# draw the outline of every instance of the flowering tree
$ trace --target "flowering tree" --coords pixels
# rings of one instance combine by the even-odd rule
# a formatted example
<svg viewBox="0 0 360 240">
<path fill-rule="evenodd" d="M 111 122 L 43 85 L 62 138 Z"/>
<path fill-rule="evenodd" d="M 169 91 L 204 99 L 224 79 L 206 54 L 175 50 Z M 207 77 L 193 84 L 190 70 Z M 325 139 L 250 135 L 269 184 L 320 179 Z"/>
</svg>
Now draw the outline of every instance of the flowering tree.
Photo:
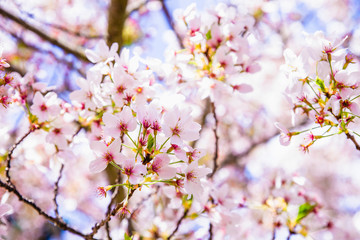
<svg viewBox="0 0 360 240">
<path fill-rule="evenodd" d="M 21 1 L 4 1 L 0 8 L 3 32 L 0 59 L 0 127 L 2 139 L 0 146 L 0 235 L 6 239 L 90 239 L 354 239 L 360 238 L 359 169 L 359 70 L 359 17 L 356 10 L 360 7 L 356 2 L 335 0 L 329 2 L 293 1 L 232 1 L 214 4 L 212 8 L 199 9 L 194 3 L 171 12 L 172 4 L 164 1 L 46 1 L 35 4 Z M 162 33 L 149 30 L 146 25 L 159 14 L 170 29 Z M 151 54 L 151 46 L 165 54 L 161 60 Z M 309 18 L 315 18 L 317 25 L 309 25 Z M 160 43 L 162 35 L 167 42 Z"/>
</svg>

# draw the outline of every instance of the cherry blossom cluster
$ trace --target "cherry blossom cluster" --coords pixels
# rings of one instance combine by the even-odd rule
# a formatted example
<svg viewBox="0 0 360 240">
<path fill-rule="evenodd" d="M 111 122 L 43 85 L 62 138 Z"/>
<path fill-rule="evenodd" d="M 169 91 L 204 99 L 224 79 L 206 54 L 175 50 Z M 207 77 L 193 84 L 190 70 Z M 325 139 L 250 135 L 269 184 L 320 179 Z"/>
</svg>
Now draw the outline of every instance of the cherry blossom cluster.
<svg viewBox="0 0 360 240">
<path fill-rule="evenodd" d="M 121 172 L 126 178 L 124 183 L 98 188 L 100 195 L 106 196 L 106 192 L 116 186 L 126 186 L 129 191 L 144 186 L 148 186 L 160 182 L 175 186 L 178 191 L 184 191 L 198 199 L 202 196 L 202 179 L 212 170 L 198 165 L 198 161 L 203 155 L 200 150 L 191 148 L 187 143 L 198 139 L 201 126 L 193 121 L 190 108 L 175 105 L 170 108 L 164 107 L 154 94 L 156 85 L 152 81 L 153 77 L 150 70 L 138 70 L 140 58 L 136 56 L 130 58 L 128 49 L 123 50 L 120 56 L 116 55 L 117 45 L 113 44 L 110 50 L 102 40 L 95 50 L 87 50 L 86 54 L 96 65 L 87 72 L 87 79 L 79 79 L 77 83 L 82 88 L 71 93 L 70 97 L 80 110 L 79 121 L 84 126 L 88 126 L 92 141 L 90 145 L 97 158 L 90 163 L 90 171 L 94 173 L 101 172 L 110 164 Z"/>
<path fill-rule="evenodd" d="M 282 67 L 289 81 L 288 87 L 286 89 L 286 97 L 293 107 L 295 115 L 305 114 L 311 121 L 318 126 L 301 132 L 290 132 L 285 127 L 278 123 L 275 125 L 280 129 L 282 133 L 280 137 L 282 145 L 287 145 L 293 135 L 297 135 L 303 132 L 308 132 L 305 143 L 301 145 L 302 150 L 307 152 L 309 147 L 316 141 L 321 138 L 343 133 L 349 138 L 353 138 L 351 134 L 359 135 L 357 134 L 360 109 L 358 104 L 359 90 L 359 63 L 346 49 L 341 46 L 346 39 L 346 37 L 340 41 L 334 42 L 327 40 L 322 32 L 316 32 L 315 34 L 306 36 L 306 46 L 298 56 L 291 49 L 286 49 L 284 53 L 286 64 Z M 326 128 L 326 130 L 318 134 L 312 133 L 318 128 Z"/>
<path fill-rule="evenodd" d="M 190 5 L 184 12 L 178 13 L 176 19 L 176 27 L 179 34 L 183 35 L 183 41 L 184 49 L 173 51 L 167 55 L 167 64 L 173 65 L 168 67 L 171 71 L 162 70 L 165 77 L 169 85 L 176 86 L 180 92 L 187 95 L 192 88 L 202 98 L 210 97 L 212 101 L 217 97 L 225 93 L 231 94 L 234 92 L 246 93 L 252 91 L 252 87 L 244 82 L 243 76 L 247 73 L 254 73 L 260 70 L 259 64 L 255 61 L 255 57 L 251 50 L 251 39 L 254 39 L 252 32 L 255 22 L 254 18 L 238 9 L 234 6 L 229 6 L 221 2 L 213 9 L 200 13 L 196 8 L 195 4 Z"/>
</svg>

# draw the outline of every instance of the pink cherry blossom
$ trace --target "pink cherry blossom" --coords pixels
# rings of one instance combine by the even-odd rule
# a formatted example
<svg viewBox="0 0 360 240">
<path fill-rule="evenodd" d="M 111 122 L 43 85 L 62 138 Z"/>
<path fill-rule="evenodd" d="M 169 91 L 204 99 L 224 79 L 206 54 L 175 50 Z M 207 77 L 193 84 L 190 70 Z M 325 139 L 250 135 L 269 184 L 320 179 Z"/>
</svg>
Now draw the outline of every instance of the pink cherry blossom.
<svg viewBox="0 0 360 240">
<path fill-rule="evenodd" d="M 174 177 L 175 177 L 176 171 L 176 169 L 172 167 L 169 166 L 170 160 L 169 156 L 166 154 L 158 154 L 154 159 L 151 166 L 151 170 L 157 174 L 158 174 L 161 179 L 170 179 Z"/>
<path fill-rule="evenodd" d="M 57 118 L 50 124 L 53 128 L 51 129 L 46 137 L 46 140 L 51 143 L 55 144 L 60 149 L 65 149 L 67 146 L 67 140 L 71 140 L 70 139 L 75 130 L 74 126 L 70 123 L 61 118 Z"/>
<path fill-rule="evenodd" d="M 128 181 L 129 179 L 130 184 L 136 184 L 140 183 L 143 179 L 143 176 L 146 172 L 146 167 L 140 163 L 135 163 L 135 159 L 133 158 L 127 158 L 124 162 L 123 164 L 124 174 L 128 176 Z"/>
<path fill-rule="evenodd" d="M 157 104 L 153 102 L 152 103 L 144 105 L 138 105 L 137 110 L 137 117 L 139 121 L 143 126 L 146 129 L 151 128 L 154 130 L 159 131 L 161 128 L 160 124 L 161 120 L 161 114 L 162 108 Z"/>
<path fill-rule="evenodd" d="M 100 98 L 101 95 L 100 90 L 100 84 L 102 79 L 102 75 L 97 71 L 88 71 L 87 74 L 87 79 L 79 78 L 75 81 L 80 88 L 81 89 L 73 91 L 70 95 L 70 99 L 73 101 L 77 102 L 84 105 L 85 109 L 89 109 L 87 108 L 93 109 L 96 107 L 100 107 L 102 102 Z"/>
<path fill-rule="evenodd" d="M 11 65 L 6 62 L 6 59 L 2 58 L 3 48 L 0 48 L 0 69 L 5 68 L 11 67 L 9 66 Z"/>
<path fill-rule="evenodd" d="M 289 131 L 285 126 L 278 122 L 274 123 L 274 124 L 276 128 L 277 127 L 280 131 L 280 135 L 279 140 L 281 144 L 281 145 L 286 146 L 290 144 L 290 142 L 292 135 Z"/>
<path fill-rule="evenodd" d="M 127 73 L 126 72 L 123 66 L 116 64 L 112 70 L 111 75 L 113 81 L 113 85 L 111 89 L 111 94 L 116 104 L 120 105 L 121 106 L 125 103 L 126 97 L 126 93 L 129 93 L 133 87 L 135 83 L 133 77 Z"/>
<path fill-rule="evenodd" d="M 124 161 L 125 157 L 122 153 L 118 152 L 120 151 L 120 146 L 121 144 L 120 139 L 116 139 L 109 145 L 105 144 L 105 142 L 100 141 L 96 141 L 91 143 L 91 147 L 97 156 L 95 160 L 91 161 L 89 166 L 90 172 L 95 173 L 97 173 L 103 171 L 107 166 L 110 162 L 114 162 L 119 165 L 122 165 L 123 161 Z"/>
<path fill-rule="evenodd" d="M 89 49 L 85 50 L 85 53 L 89 60 L 94 63 L 103 62 L 107 62 L 113 60 L 117 52 L 118 48 L 118 43 L 113 43 L 110 49 L 109 48 L 104 40 L 100 40 L 98 44 L 95 49 L 96 50 L 91 50 Z"/>
<path fill-rule="evenodd" d="M 120 113 L 116 114 L 115 115 L 108 112 L 106 112 L 103 116 L 103 121 L 105 125 L 104 130 L 104 132 L 106 136 L 111 136 L 115 138 L 119 137 L 124 133 L 130 132 L 135 130 L 137 126 L 137 123 L 135 118 L 132 113 L 132 111 L 129 107 L 125 106 Z"/>
<path fill-rule="evenodd" d="M 61 109 L 59 105 L 60 103 L 59 99 L 57 98 L 57 94 L 53 92 L 49 92 L 44 97 L 40 92 L 36 92 L 33 100 L 33 104 L 31 107 L 31 113 L 37 116 L 40 122 L 45 122 L 43 121 L 51 120 L 59 114 Z"/>
<path fill-rule="evenodd" d="M 179 109 L 176 105 L 174 108 L 165 113 L 163 125 L 163 130 L 166 137 L 171 137 L 171 142 L 178 145 L 182 145 L 184 141 L 193 141 L 199 138 L 199 133 L 201 126 L 197 123 L 192 120 L 191 115 L 191 109 Z"/>
<path fill-rule="evenodd" d="M 185 176 L 184 187 L 187 193 L 189 194 L 193 194 L 194 198 L 199 200 L 204 190 L 200 180 L 213 171 L 209 168 L 199 166 L 197 161 L 193 161 L 192 163 L 188 165 L 184 172 L 185 172 Z"/>
</svg>

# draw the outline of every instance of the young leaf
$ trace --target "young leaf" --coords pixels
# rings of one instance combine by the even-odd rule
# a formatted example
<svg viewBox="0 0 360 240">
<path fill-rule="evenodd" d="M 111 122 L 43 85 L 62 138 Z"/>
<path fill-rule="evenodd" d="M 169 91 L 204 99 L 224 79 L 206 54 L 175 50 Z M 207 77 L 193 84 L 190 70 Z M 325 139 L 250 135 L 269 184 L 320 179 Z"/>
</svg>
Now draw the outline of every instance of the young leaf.
<svg viewBox="0 0 360 240">
<path fill-rule="evenodd" d="M 326 92 L 325 85 L 323 80 L 319 78 L 316 78 L 316 84 L 320 87 L 321 91 L 325 93 Z"/>
<path fill-rule="evenodd" d="M 206 39 L 209 40 L 212 38 L 211 34 L 211 30 L 209 30 L 206 34 Z"/>
<path fill-rule="evenodd" d="M 309 214 L 313 211 L 316 206 L 316 204 L 312 205 L 308 203 L 303 203 L 305 204 L 300 205 L 298 213 L 296 220 L 297 224 L 298 223 Z"/>
<path fill-rule="evenodd" d="M 124 240 L 131 240 L 133 239 L 132 235 L 131 238 L 128 234 L 127 236 L 127 233 L 124 233 Z"/>
<path fill-rule="evenodd" d="M 150 134 L 148 138 L 147 146 L 147 150 L 150 152 L 151 152 L 154 145 L 154 139 L 152 135 Z"/>
</svg>

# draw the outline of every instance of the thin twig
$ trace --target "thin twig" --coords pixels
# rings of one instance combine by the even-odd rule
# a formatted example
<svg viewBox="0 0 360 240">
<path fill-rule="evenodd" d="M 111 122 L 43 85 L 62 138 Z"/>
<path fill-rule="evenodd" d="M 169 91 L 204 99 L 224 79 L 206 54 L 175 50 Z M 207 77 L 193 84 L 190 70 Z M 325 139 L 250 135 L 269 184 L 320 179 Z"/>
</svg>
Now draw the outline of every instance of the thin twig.
<svg viewBox="0 0 360 240">
<path fill-rule="evenodd" d="M 179 44 L 181 48 L 185 48 L 184 47 L 181 36 L 178 33 L 175 29 L 175 25 L 172 18 L 166 5 L 164 0 L 160 0 L 161 4 L 162 4 L 162 8 L 165 15 L 167 21 L 170 27 L 174 32 L 178 40 Z"/>
<path fill-rule="evenodd" d="M 189 211 L 189 208 L 187 208 L 184 212 L 182 216 L 178 221 L 176 225 L 176 227 L 172 233 L 171 233 L 167 239 L 168 240 L 170 240 L 175 234 L 178 230 L 183 220 L 184 219 L 186 218 Z"/>
<path fill-rule="evenodd" d="M 11 184 L 12 186 L 10 174 L 11 165 L 12 155 L 14 151 L 21 142 L 35 130 L 32 128 L 30 128 L 26 134 L 20 139 L 11 147 L 7 156 L 7 166 L 5 170 L 6 174 L 6 180 L 7 184 Z"/>
<path fill-rule="evenodd" d="M 130 18 L 130 15 L 137 11 L 138 11 L 148 3 L 148 0 L 147 0 L 143 2 L 139 2 L 141 3 L 139 5 L 134 7 L 127 12 L 126 13 L 126 20 L 129 16 Z"/>
<path fill-rule="evenodd" d="M 112 206 L 115 202 L 117 196 L 119 192 L 120 186 L 116 186 L 114 191 L 111 197 L 111 200 L 109 204 L 107 209 L 106 216 L 108 216 L 111 212 L 111 208 Z M 106 222 L 105 225 L 105 227 L 108 239 L 110 240 L 112 239 L 110 235 L 110 229 L 109 222 Z M 116 178 L 115 184 L 119 184 L 121 181 L 121 173 L 119 169 L 118 173 L 117 180 Z"/>
<path fill-rule="evenodd" d="M 7 190 L 8 192 L 13 193 L 18 197 L 19 201 L 23 202 L 35 210 L 40 215 L 44 217 L 55 225 L 63 230 L 70 232 L 81 237 L 86 238 L 86 235 L 75 229 L 69 226 L 65 223 L 56 218 L 53 217 L 49 215 L 37 205 L 35 203 L 32 199 L 29 199 L 23 196 L 16 188 L 16 187 L 11 184 L 6 183 L 0 180 L 0 187 L 1 187 Z"/>
<path fill-rule="evenodd" d="M 287 240 L 290 240 L 292 236 L 292 235 L 297 234 L 292 231 L 289 231 L 289 236 L 288 234 Z"/>
<path fill-rule="evenodd" d="M 90 39 L 102 39 L 105 37 L 102 35 L 90 35 L 83 33 L 79 31 L 70 30 L 64 26 L 58 24 L 46 22 L 42 20 L 37 18 L 32 14 L 29 13 L 22 10 L 21 12 L 28 16 L 30 18 L 46 26 L 57 29 L 70 35 L 72 35 L 76 37 L 78 37 Z"/>
<path fill-rule="evenodd" d="M 222 168 L 228 165 L 235 164 L 237 164 L 237 161 L 247 156 L 260 145 L 265 144 L 271 140 L 275 137 L 279 135 L 281 133 L 278 131 L 276 131 L 271 134 L 272 135 L 267 136 L 260 140 L 252 143 L 246 150 L 238 154 L 230 154 L 225 157 L 224 161 L 222 161 L 219 168 Z M 307 125 L 309 122 L 306 120 L 299 123 L 299 124 L 289 130 L 293 129 L 298 128 L 302 126 Z"/>
<path fill-rule="evenodd" d="M 120 189 L 124 189 L 119 186 L 116 186 L 114 191 L 111 197 L 111 200 L 107 208 L 106 216 L 111 212 L 111 208 L 115 202 L 119 193 Z M 108 239 L 110 240 L 112 239 L 110 235 L 110 229 L 109 222 L 106 222 L 105 227 Z M 117 171 L 117 177 L 115 181 L 115 184 L 117 184 L 121 183 L 121 179 L 122 175 L 121 174 L 121 170 Z M 120 138 L 121 142 L 120 148 L 119 152 L 122 152 L 124 140 L 124 134 L 122 134 Z"/>
<path fill-rule="evenodd" d="M 210 111 L 210 98 L 206 98 L 205 103 L 205 107 L 204 105 L 203 111 L 201 116 L 200 121 L 201 128 L 199 133 L 201 137 L 201 134 L 205 127 L 206 122 L 206 118 Z M 190 145 L 193 149 L 195 147 L 197 143 L 200 138 L 196 140 L 191 142 Z"/>
<path fill-rule="evenodd" d="M 84 79 L 86 76 L 82 69 L 76 67 L 73 61 L 65 60 L 67 59 L 57 57 L 52 51 L 42 49 L 39 47 L 25 42 L 23 38 L 18 36 L 18 35 L 2 27 L 0 27 L 4 30 L 9 34 L 21 44 L 30 49 L 34 51 L 36 51 L 42 53 L 46 55 L 50 55 L 55 60 L 60 63 L 63 63 L 67 68 L 75 70 L 78 74 L 79 73 Z M 22 74 L 20 75 L 24 75 L 26 74 Z"/>
<path fill-rule="evenodd" d="M 1 15 L 17 23 L 26 29 L 34 33 L 44 40 L 49 42 L 54 45 L 58 46 L 66 52 L 72 54 L 82 60 L 86 62 L 90 62 L 87 58 L 85 54 L 83 52 L 69 47 L 68 44 L 60 42 L 59 40 L 50 36 L 41 30 L 34 26 L 30 24 L 1 7 L 0 8 L 0 15 Z"/>
<path fill-rule="evenodd" d="M 272 235 L 272 240 L 275 240 L 276 238 L 276 228 L 274 225 Z"/>
<path fill-rule="evenodd" d="M 99 222 L 95 224 L 93 228 L 91 233 L 86 235 L 86 238 L 93 238 L 93 236 L 97 233 L 100 228 L 110 221 L 113 216 L 115 216 L 124 205 L 124 202 L 120 202 L 122 203 L 118 203 L 112 211 L 108 214 L 107 214 L 105 218 Z M 129 194 L 127 199 L 129 200 L 132 196 L 135 191 L 136 190 L 131 190 Z M 123 217 L 123 215 L 121 219 L 122 221 Z"/>
<path fill-rule="evenodd" d="M 209 227 L 209 231 L 208 229 L 209 233 L 209 240 L 212 240 L 213 238 L 213 226 L 211 222 L 210 221 Z"/>
<path fill-rule="evenodd" d="M 57 220 L 58 219 L 62 221 L 62 219 L 59 214 L 58 209 L 57 197 L 59 188 L 59 183 L 61 179 L 63 170 L 64 169 L 64 165 L 62 162 L 61 167 L 59 173 L 59 175 L 57 181 L 55 183 L 54 192 L 54 196 L 53 200 L 55 205 L 55 209 L 54 209 Z"/>
<path fill-rule="evenodd" d="M 132 221 L 136 212 L 140 210 L 140 209 L 144 204 L 147 201 L 152 197 L 150 196 L 156 195 L 158 192 L 160 188 L 159 185 L 156 185 L 156 187 L 155 191 L 151 192 L 146 196 L 143 198 L 142 199 L 132 211 L 130 215 L 127 220 L 128 220 L 128 235 L 131 236 L 133 235 L 133 228 Z"/>
<path fill-rule="evenodd" d="M 218 126 L 218 121 L 216 113 L 216 110 L 214 102 L 211 103 L 213 115 L 215 120 L 215 126 L 213 130 L 214 131 L 215 141 L 215 151 L 213 159 L 213 170 L 210 176 L 211 179 L 213 177 L 215 173 L 218 168 L 218 162 L 217 164 L 218 157 L 219 141 L 219 137 L 217 132 Z"/>
<path fill-rule="evenodd" d="M 346 133 L 347 138 L 351 140 L 354 144 L 356 148 L 356 149 L 360 151 L 360 146 L 357 142 L 354 136 L 349 133 Z"/>
</svg>

